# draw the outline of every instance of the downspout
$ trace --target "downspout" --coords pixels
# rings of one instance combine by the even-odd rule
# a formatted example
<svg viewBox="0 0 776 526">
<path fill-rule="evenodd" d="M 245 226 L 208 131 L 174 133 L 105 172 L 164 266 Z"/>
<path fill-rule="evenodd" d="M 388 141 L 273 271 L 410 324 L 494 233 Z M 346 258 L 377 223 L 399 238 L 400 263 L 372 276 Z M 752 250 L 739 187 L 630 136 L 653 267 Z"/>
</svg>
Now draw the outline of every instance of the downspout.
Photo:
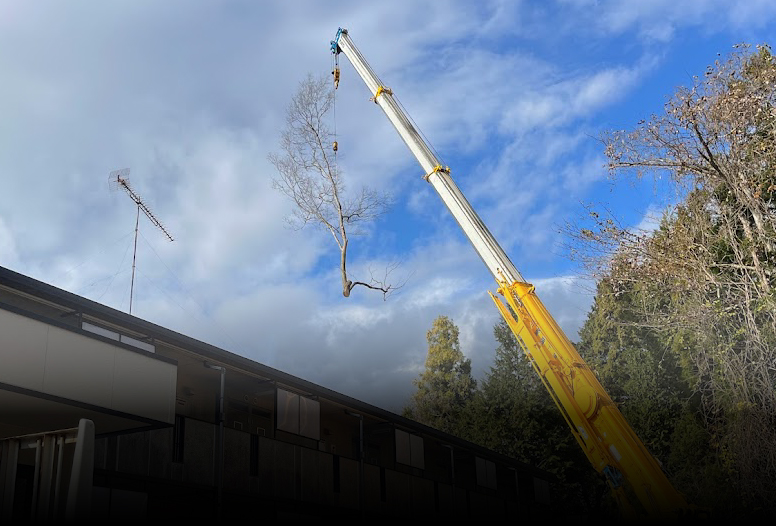
<svg viewBox="0 0 776 526">
<path fill-rule="evenodd" d="M 218 422 L 219 427 L 216 441 L 215 476 L 217 488 L 217 509 L 218 517 L 220 520 L 222 509 L 223 468 L 224 460 L 224 399 L 225 377 L 225 368 L 205 361 L 203 365 L 207 368 L 220 371 L 220 392 L 219 399 Z"/>
</svg>

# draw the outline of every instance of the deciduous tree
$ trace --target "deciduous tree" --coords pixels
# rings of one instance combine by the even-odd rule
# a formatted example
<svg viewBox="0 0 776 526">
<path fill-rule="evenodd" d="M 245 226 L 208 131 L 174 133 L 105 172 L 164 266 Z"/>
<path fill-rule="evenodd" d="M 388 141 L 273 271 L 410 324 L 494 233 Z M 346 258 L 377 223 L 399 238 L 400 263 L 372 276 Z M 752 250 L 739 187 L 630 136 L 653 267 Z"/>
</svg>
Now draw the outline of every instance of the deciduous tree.
<svg viewBox="0 0 776 526">
<path fill-rule="evenodd" d="M 389 265 L 381 276 L 371 275 L 368 281 L 352 280 L 347 269 L 347 258 L 350 236 L 363 234 L 361 227 L 387 211 L 390 203 L 389 195 L 364 187 L 354 193 L 347 191 L 342 172 L 337 162 L 334 147 L 335 135 L 326 120 L 333 107 L 334 93 L 329 79 L 325 76 L 315 78 L 310 75 L 300 84 L 287 109 L 286 124 L 281 136 L 281 152 L 269 154 L 269 161 L 275 166 L 278 176 L 273 182 L 273 186 L 292 200 L 295 207 L 289 220 L 292 225 L 299 228 L 312 224 L 320 227 L 331 234 L 340 251 L 340 268 L 343 296 L 348 297 L 355 286 L 360 286 L 380 291 L 386 296 L 399 287 L 387 282 L 390 273 L 397 265 Z"/>
</svg>

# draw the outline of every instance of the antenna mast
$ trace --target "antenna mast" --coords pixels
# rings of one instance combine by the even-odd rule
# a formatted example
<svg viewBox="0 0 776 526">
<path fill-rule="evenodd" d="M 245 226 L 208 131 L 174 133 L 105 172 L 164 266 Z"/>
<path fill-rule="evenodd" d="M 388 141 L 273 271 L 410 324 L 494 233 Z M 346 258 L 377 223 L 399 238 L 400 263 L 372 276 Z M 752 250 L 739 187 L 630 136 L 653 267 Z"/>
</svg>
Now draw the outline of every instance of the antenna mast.
<svg viewBox="0 0 776 526">
<path fill-rule="evenodd" d="M 132 307 L 136 260 L 137 239 L 139 223 L 139 213 L 142 210 L 148 219 L 171 241 L 174 241 L 170 234 L 142 200 L 134 191 L 129 184 L 128 176 L 130 169 L 127 168 L 114 171 L 109 174 L 109 184 L 112 190 L 120 188 L 124 190 L 136 204 L 137 208 L 134 241 L 131 286 L 130 294 L 129 313 L 132 314 Z"/>
</svg>

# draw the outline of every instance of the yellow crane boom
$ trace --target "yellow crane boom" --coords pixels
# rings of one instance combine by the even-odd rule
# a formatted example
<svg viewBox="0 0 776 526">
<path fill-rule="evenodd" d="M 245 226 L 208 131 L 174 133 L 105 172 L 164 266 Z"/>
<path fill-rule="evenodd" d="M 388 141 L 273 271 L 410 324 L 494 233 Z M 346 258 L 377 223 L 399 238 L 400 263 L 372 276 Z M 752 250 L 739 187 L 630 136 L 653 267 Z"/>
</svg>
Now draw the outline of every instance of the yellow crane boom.
<svg viewBox="0 0 776 526">
<path fill-rule="evenodd" d="M 441 164 L 394 98 L 392 91 L 384 86 L 353 43 L 346 29 L 340 28 L 331 44 L 332 53 L 345 55 L 368 88 L 374 102 L 379 105 L 425 171 L 424 179 L 432 185 L 460 226 L 498 283 L 498 292 L 504 300 L 488 292 L 567 422 L 572 433 L 595 469 L 605 478 L 624 515 L 629 518 L 677 519 L 691 510 L 684 498 L 672 485 L 658 463 L 634 432 L 588 366 L 539 299 L 533 286 L 526 282 L 453 181 L 449 169 Z M 334 73 L 336 86 L 339 81 L 338 60 Z"/>
</svg>

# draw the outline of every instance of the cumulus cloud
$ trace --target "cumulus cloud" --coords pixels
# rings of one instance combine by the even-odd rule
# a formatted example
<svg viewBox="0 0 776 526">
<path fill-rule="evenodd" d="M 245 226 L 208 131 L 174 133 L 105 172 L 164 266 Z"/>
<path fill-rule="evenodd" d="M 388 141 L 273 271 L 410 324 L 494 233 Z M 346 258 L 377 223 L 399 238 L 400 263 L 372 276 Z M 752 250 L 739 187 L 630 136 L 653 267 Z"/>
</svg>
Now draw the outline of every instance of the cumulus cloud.
<svg viewBox="0 0 776 526">
<path fill-rule="evenodd" d="M 15 240 L 11 229 L 6 224 L 6 223 L 2 217 L 0 217 L 0 253 L 2 256 L 2 264 L 5 266 L 14 267 L 19 264 Z"/>
<path fill-rule="evenodd" d="M 292 205 L 270 185 L 274 174 L 266 155 L 277 149 L 286 103 L 307 73 L 328 73 L 333 65 L 328 43 L 343 26 L 434 147 L 487 225 L 573 340 L 592 297 L 556 255 L 557 227 L 582 198 L 600 191 L 601 152 L 590 138 L 604 123 L 603 113 L 643 104 L 634 94 L 660 99 L 678 83 L 676 78 L 660 79 L 661 62 L 653 58 L 673 51 L 667 44 L 679 33 L 700 41 L 730 27 L 761 27 L 772 22 L 776 9 L 764 1 L 738 6 L 721 2 L 659 3 L 564 1 L 540 6 L 522 2 L 407 1 L 373 4 L 351 1 L 330 5 L 319 2 L 253 3 L 120 1 L 24 2 L 18 0 L 0 5 L 0 49 L 12 51 L 1 55 L 0 122 L 0 264 L 113 307 L 128 310 L 136 207 L 125 195 L 108 191 L 110 171 L 130 167 L 130 182 L 176 239 L 171 244 L 141 215 L 133 314 L 377 405 L 400 410 L 425 359 L 427 331 L 436 315 L 449 315 L 461 328 L 461 343 L 479 378 L 489 369 L 496 344 L 492 332 L 499 315 L 485 291 L 496 289 L 492 278 L 414 161 L 344 56 L 335 112 L 341 165 L 350 189 L 364 184 L 395 194 L 396 210 L 353 242 L 351 269 L 362 277 L 400 260 L 395 278 L 406 285 L 387 301 L 363 289 L 343 299 L 337 273 L 337 249 L 323 231 L 289 229 L 284 221 Z M 633 35 L 626 53 L 618 53 L 622 35 Z M 647 79 L 664 91 L 644 94 Z"/>
<path fill-rule="evenodd" d="M 560 3 L 572 8 L 575 16 L 570 17 L 578 28 L 588 24 L 601 32 L 619 34 L 635 30 L 643 39 L 664 42 L 670 41 L 677 32 L 688 27 L 697 27 L 704 32 L 732 29 L 738 30 L 767 27 L 776 13 L 776 5 L 766 0 L 755 0 L 748 2 L 728 2 L 724 0 L 698 0 L 691 2 L 677 2 L 669 0 L 655 0 L 648 2 L 623 2 L 615 0 L 590 1 L 584 0 L 561 0 Z"/>
</svg>

